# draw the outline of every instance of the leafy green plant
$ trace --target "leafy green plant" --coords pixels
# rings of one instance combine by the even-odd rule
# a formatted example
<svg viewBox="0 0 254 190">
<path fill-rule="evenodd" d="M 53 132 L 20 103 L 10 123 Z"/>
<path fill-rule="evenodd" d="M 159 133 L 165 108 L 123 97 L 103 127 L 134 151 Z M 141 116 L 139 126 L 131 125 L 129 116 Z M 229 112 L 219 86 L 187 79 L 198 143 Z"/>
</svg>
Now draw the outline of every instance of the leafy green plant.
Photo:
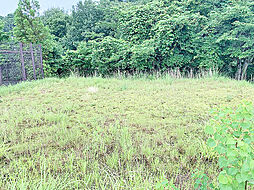
<svg viewBox="0 0 254 190">
<path fill-rule="evenodd" d="M 209 177 L 203 172 L 201 172 L 197 170 L 192 174 L 192 178 L 194 181 L 194 189 L 196 190 L 200 190 L 215 189 L 214 185 L 211 183 Z M 156 187 L 157 190 L 162 190 L 166 189 L 173 190 L 180 190 L 174 184 L 172 180 L 169 182 L 168 180 L 164 180 L 164 181 L 157 184 Z"/>
<path fill-rule="evenodd" d="M 211 182 L 210 184 L 210 180 L 209 177 L 203 172 L 197 171 L 192 175 L 192 179 L 193 178 L 195 182 L 194 183 L 194 189 L 203 190 L 211 189 L 215 189 L 214 185 Z"/>
<path fill-rule="evenodd" d="M 252 103 L 246 102 L 239 106 L 235 109 L 229 108 L 225 108 L 220 111 L 213 111 L 214 118 L 209 125 L 205 128 L 205 132 L 213 136 L 207 140 L 207 144 L 215 150 L 220 155 L 218 160 L 220 168 L 222 169 L 218 177 L 219 187 L 223 190 L 229 190 L 248 189 L 248 185 L 253 186 L 254 184 L 254 126 L 254 108 Z"/>
<path fill-rule="evenodd" d="M 167 180 L 162 181 L 164 182 L 160 182 L 156 185 L 156 189 L 159 190 L 166 190 L 164 189 L 171 190 L 179 190 L 174 184 L 172 180 L 170 182 Z"/>
</svg>

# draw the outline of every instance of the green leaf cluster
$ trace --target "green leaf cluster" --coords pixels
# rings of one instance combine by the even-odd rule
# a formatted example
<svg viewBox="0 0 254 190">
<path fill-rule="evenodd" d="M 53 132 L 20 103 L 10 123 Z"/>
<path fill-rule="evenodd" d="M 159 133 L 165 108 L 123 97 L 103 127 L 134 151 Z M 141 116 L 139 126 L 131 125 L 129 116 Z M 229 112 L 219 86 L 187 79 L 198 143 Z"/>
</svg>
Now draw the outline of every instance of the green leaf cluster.
<svg viewBox="0 0 254 190">
<path fill-rule="evenodd" d="M 219 166 L 222 170 L 218 177 L 219 184 L 221 189 L 230 189 L 234 190 L 241 189 L 246 189 L 248 184 L 254 186 L 254 118 L 254 108 L 252 103 L 246 102 L 236 108 L 236 109 L 225 108 L 220 111 L 214 111 L 214 120 L 207 126 L 205 130 L 207 134 L 211 135 L 207 142 L 208 146 L 212 148 L 220 155 L 218 162 Z"/>
<path fill-rule="evenodd" d="M 9 37 L 8 33 L 7 33 L 3 31 L 4 27 L 4 23 L 0 20 L 0 42 L 7 41 Z"/>
<path fill-rule="evenodd" d="M 15 14 L 15 23 L 14 34 L 18 41 L 26 43 L 42 43 L 49 38 L 49 33 L 47 27 L 44 27 L 44 26 L 39 16 L 39 12 L 40 6 L 37 0 L 31 0 L 33 1 L 27 0 L 19 0 L 18 8 L 16 9 Z"/>
</svg>

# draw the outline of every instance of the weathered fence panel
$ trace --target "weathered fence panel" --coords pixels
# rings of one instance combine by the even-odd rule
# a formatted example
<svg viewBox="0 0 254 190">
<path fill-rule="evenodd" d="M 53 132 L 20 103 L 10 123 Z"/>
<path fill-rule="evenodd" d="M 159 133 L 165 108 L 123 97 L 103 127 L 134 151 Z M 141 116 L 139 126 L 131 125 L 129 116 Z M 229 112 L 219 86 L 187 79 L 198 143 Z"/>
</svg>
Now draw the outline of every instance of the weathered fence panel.
<svg viewBox="0 0 254 190">
<path fill-rule="evenodd" d="M 14 43 L 3 43 L 5 44 L 0 44 L 0 85 L 16 84 L 17 83 L 21 81 L 32 80 L 34 80 L 44 78 L 43 65 L 42 50 L 41 45 L 28 44 L 18 43 L 20 44 Z"/>
</svg>

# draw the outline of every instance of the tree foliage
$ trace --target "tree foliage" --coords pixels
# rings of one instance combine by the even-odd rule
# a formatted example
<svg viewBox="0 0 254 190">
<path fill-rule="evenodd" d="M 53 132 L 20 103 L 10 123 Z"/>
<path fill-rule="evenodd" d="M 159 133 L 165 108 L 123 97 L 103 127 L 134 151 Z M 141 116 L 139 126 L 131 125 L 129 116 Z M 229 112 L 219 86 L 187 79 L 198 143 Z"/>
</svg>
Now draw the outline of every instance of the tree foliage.
<svg viewBox="0 0 254 190">
<path fill-rule="evenodd" d="M 41 43 L 47 39 L 49 34 L 47 29 L 43 24 L 39 16 L 39 10 L 40 6 L 37 0 L 19 0 L 18 8 L 15 12 L 15 22 L 14 35 L 16 36 L 17 40 L 27 43 Z"/>
<path fill-rule="evenodd" d="M 4 31 L 4 24 L 0 19 L 0 42 L 7 41 L 9 37 L 7 33 L 5 32 Z"/>
<path fill-rule="evenodd" d="M 70 49 L 74 49 L 78 46 L 78 42 L 92 40 L 90 39 L 94 39 L 99 36 L 99 32 L 97 27 L 96 24 L 98 21 L 102 19 L 103 15 L 102 10 L 97 6 L 96 2 L 95 2 L 91 0 L 85 0 L 84 2 L 80 1 L 77 5 L 73 6 L 71 22 L 71 24 L 68 30 L 68 39 L 71 43 L 69 44 L 70 48 Z"/>
<path fill-rule="evenodd" d="M 217 43 L 221 50 L 221 56 L 225 57 L 232 62 L 234 62 L 237 67 L 236 77 L 238 80 L 246 78 L 245 74 L 249 65 L 253 63 L 254 53 L 254 43 L 253 39 L 254 31 L 254 15 L 253 8 L 254 6 L 253 1 L 247 0 L 242 1 L 234 1 L 231 3 L 229 3 L 222 8 L 218 10 L 211 15 L 212 21 L 211 26 L 214 30 L 213 34 L 216 38 L 215 42 Z"/>
<path fill-rule="evenodd" d="M 57 8 L 51 8 L 53 9 L 49 9 L 42 14 L 44 15 L 41 16 L 43 24 L 47 26 L 48 26 L 50 32 L 55 38 L 58 41 L 63 38 L 66 37 L 67 31 L 69 24 L 70 20 L 69 16 L 63 9 Z"/>
<path fill-rule="evenodd" d="M 78 68 L 78 72 L 83 75 L 88 75 L 95 72 L 106 75 L 116 72 L 131 72 L 140 71 L 144 72 L 161 71 L 178 68 L 180 71 L 206 69 L 215 69 L 226 75 L 240 80 L 250 78 L 253 73 L 253 55 L 254 7 L 252 0 L 245 0 L 241 1 L 231 0 L 174 0 L 170 1 L 162 0 L 113 1 L 107 0 L 93 1 L 89 0 L 81 1 L 74 5 L 69 15 L 64 9 L 54 8 L 47 10 L 40 18 L 39 13 L 39 3 L 35 0 L 20 0 L 18 8 L 15 13 L 15 26 L 14 33 L 18 41 L 40 43 L 48 50 L 44 51 L 47 57 L 52 57 L 50 62 L 51 72 L 60 75 L 66 75 L 74 68 Z M 12 29 L 11 15 L 2 18 L 5 23 L 4 31 L 8 32 Z"/>
<path fill-rule="evenodd" d="M 7 15 L 8 16 L 3 17 L 2 21 L 4 22 L 4 32 L 7 32 L 11 34 L 12 37 L 13 35 L 13 29 L 15 25 L 14 24 L 14 14 L 11 13 Z"/>
</svg>

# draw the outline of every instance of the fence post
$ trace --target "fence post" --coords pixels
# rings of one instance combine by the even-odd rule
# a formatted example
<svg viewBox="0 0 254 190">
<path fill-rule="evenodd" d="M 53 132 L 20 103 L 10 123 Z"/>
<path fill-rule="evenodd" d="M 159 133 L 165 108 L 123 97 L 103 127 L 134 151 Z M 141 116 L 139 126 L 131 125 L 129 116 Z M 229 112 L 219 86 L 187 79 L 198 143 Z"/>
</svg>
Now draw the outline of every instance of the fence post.
<svg viewBox="0 0 254 190">
<path fill-rule="evenodd" d="M 26 78 L 25 67 L 24 62 L 23 47 L 22 41 L 20 44 L 20 58 L 21 60 L 22 72 L 23 79 L 25 82 Z"/>
<path fill-rule="evenodd" d="M 33 75 L 35 80 L 36 80 L 36 76 L 35 63 L 33 50 L 33 46 L 31 42 L 30 44 L 30 49 L 32 61 L 33 69 Z"/>
<path fill-rule="evenodd" d="M 2 66 L 0 64 L 0 87 L 3 83 L 2 76 Z"/>
<path fill-rule="evenodd" d="M 42 78 L 44 78 L 44 73 L 43 66 L 43 62 L 42 51 L 42 47 L 40 43 L 39 46 L 40 56 L 41 70 Z"/>
</svg>

